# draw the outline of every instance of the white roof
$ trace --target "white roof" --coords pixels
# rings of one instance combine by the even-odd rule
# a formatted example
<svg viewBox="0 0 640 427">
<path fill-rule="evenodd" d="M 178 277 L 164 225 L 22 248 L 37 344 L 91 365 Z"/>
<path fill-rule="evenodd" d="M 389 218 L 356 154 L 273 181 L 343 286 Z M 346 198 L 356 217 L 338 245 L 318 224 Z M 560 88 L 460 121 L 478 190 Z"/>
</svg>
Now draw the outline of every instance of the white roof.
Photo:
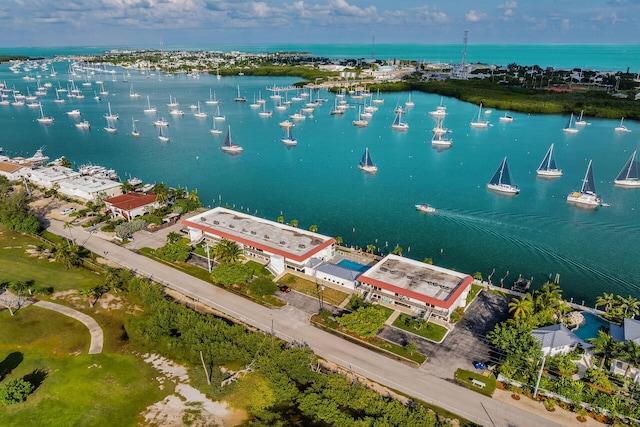
<svg viewBox="0 0 640 427">
<path fill-rule="evenodd" d="M 59 183 L 60 188 L 66 188 L 83 191 L 89 194 L 95 194 L 115 188 L 119 187 L 123 184 L 112 180 L 106 179 L 100 179 L 89 176 L 75 176 Z"/>
</svg>

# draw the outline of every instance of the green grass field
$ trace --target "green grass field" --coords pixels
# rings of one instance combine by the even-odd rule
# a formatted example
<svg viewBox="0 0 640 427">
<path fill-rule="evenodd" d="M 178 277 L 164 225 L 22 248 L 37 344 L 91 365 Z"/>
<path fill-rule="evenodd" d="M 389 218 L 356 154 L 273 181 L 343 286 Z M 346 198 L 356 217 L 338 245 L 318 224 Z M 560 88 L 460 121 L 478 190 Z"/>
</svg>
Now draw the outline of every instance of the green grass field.
<svg viewBox="0 0 640 427">
<path fill-rule="evenodd" d="M 318 297 L 316 284 L 313 282 L 291 274 L 287 274 L 278 281 L 279 284 L 286 285 L 297 291 L 314 297 Z M 325 286 L 323 296 L 324 302 L 337 306 L 341 304 L 350 294 Z"/>
</svg>

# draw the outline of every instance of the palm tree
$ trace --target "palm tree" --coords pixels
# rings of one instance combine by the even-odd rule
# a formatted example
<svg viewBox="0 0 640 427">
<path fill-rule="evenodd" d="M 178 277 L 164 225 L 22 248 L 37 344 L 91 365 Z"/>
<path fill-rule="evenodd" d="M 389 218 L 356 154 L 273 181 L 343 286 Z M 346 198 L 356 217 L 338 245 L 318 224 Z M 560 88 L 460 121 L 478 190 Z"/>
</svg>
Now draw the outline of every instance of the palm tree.
<svg viewBox="0 0 640 427">
<path fill-rule="evenodd" d="M 632 365 L 640 368 L 640 345 L 634 341 L 628 339 L 624 352 L 624 356 L 628 363 L 624 376 L 626 377 Z"/>
<path fill-rule="evenodd" d="M 175 243 L 180 240 L 181 236 L 177 232 L 173 231 L 169 233 L 168 233 L 166 238 L 167 242 L 168 243 L 172 244 Z"/>
<path fill-rule="evenodd" d="M 75 244 L 70 244 L 66 246 L 60 245 L 55 248 L 55 252 L 56 260 L 64 265 L 67 270 L 75 266 L 80 265 L 82 257 L 81 247 Z"/>
<path fill-rule="evenodd" d="M 514 298 L 510 301 L 508 305 L 509 309 L 509 313 L 512 313 L 514 319 L 521 320 L 526 319 L 532 315 L 534 311 L 534 303 L 531 294 L 526 294 L 520 298 Z"/>
<path fill-rule="evenodd" d="M 373 244 L 368 244 L 366 248 L 366 252 L 371 253 L 372 253 L 376 250 L 376 246 Z"/>
<path fill-rule="evenodd" d="M 395 248 L 394 248 L 392 253 L 395 255 L 402 256 L 403 249 L 397 244 Z"/>
<path fill-rule="evenodd" d="M 192 190 L 187 197 L 187 201 L 188 200 L 191 202 L 199 205 L 200 203 L 199 196 L 197 190 Z"/>
<path fill-rule="evenodd" d="M 633 318 L 640 313 L 640 301 L 631 295 L 626 298 L 621 298 L 623 302 L 624 306 L 624 317 L 632 319 Z"/>
<path fill-rule="evenodd" d="M 318 230 L 318 226 L 314 224 L 309 227 L 309 231 L 313 232 L 317 232 Z"/>
<path fill-rule="evenodd" d="M 134 186 L 128 181 L 126 181 L 121 184 L 121 190 L 123 194 L 134 191 Z"/>
<path fill-rule="evenodd" d="M 619 348 L 619 347 L 610 335 L 610 334 L 599 329 L 597 337 L 587 339 L 588 342 L 594 346 L 593 349 L 594 353 L 601 355 L 601 359 L 600 368 L 602 370 L 604 366 L 606 359 L 614 355 Z"/>
<path fill-rule="evenodd" d="M 598 296 L 596 300 L 595 308 L 599 307 L 603 307 L 606 313 L 607 312 L 608 313 L 612 308 L 615 303 L 615 298 L 613 293 L 608 293 L 604 292 L 602 296 Z"/>
<path fill-rule="evenodd" d="M 341 245 L 343 242 L 343 238 L 341 236 L 337 236 L 335 239 L 337 245 Z"/>
<path fill-rule="evenodd" d="M 282 224 L 283 222 L 284 224 L 284 217 L 283 215 L 279 215 L 277 218 L 277 222 Z"/>
<path fill-rule="evenodd" d="M 298 221 L 297 219 L 294 219 L 290 221 L 290 225 L 293 227 L 298 227 L 299 222 Z"/>
<path fill-rule="evenodd" d="M 562 291 L 557 283 L 551 282 L 546 282 L 539 290 L 534 293 L 536 306 L 537 310 L 543 310 L 549 307 L 556 308 L 560 304 L 561 300 L 561 295 Z"/>
<path fill-rule="evenodd" d="M 156 194 L 156 201 L 162 204 L 166 204 L 169 198 L 169 194 L 165 184 L 163 183 L 157 183 L 159 184 L 155 184 L 152 190 L 152 193 Z"/>
<path fill-rule="evenodd" d="M 226 263 L 233 263 L 239 261 L 242 254 L 242 250 L 239 245 L 232 241 L 226 239 L 222 239 L 212 248 L 214 256 L 219 262 Z"/>
</svg>

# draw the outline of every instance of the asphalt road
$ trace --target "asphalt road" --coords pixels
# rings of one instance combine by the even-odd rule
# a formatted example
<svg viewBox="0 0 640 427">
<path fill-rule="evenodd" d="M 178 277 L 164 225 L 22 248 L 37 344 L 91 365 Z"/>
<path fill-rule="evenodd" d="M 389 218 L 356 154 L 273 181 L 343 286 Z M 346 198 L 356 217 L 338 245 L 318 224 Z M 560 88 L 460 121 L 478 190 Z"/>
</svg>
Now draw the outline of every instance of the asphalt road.
<svg viewBox="0 0 640 427">
<path fill-rule="evenodd" d="M 77 227 L 73 231 L 76 241 L 83 242 L 86 248 L 126 268 L 148 277 L 247 324 L 268 332 L 273 329 L 277 336 L 288 341 L 306 342 L 316 354 L 381 384 L 452 412 L 484 426 L 512 426 L 525 427 L 562 426 L 535 414 L 482 395 L 456 385 L 449 379 L 440 378 L 420 369 L 411 367 L 353 344 L 313 327 L 309 323 L 309 314 L 290 305 L 277 309 L 268 309 L 169 267 L 137 254 L 115 244 L 90 235 L 87 230 Z M 49 219 L 48 230 L 56 234 L 63 235 L 68 233 L 61 222 Z"/>
</svg>

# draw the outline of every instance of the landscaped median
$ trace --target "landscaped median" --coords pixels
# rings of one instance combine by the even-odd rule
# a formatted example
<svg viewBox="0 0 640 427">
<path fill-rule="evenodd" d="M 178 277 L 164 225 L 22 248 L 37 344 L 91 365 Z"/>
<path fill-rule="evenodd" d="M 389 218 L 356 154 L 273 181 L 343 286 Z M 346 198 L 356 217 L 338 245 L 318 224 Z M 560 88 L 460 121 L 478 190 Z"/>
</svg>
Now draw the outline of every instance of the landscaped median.
<svg viewBox="0 0 640 427">
<path fill-rule="evenodd" d="M 442 342 L 448 333 L 448 329 L 444 326 L 438 325 L 432 322 L 428 322 L 423 319 L 417 320 L 408 314 L 402 313 L 395 320 L 391 325 L 395 327 L 424 338 L 430 341 L 438 343 Z"/>
<path fill-rule="evenodd" d="M 311 316 L 311 324 L 326 331 L 352 342 L 384 355 L 409 364 L 417 366 L 422 365 L 427 357 L 414 350 L 413 346 L 407 345 L 406 348 L 394 343 L 385 340 L 374 335 L 370 336 L 363 336 L 355 332 L 350 331 L 341 325 L 331 312 L 323 310 L 318 314 Z M 385 320 L 392 313 L 382 314 Z M 377 308 L 384 309 L 383 307 L 377 306 L 372 306 Z"/>
<path fill-rule="evenodd" d="M 481 394 L 491 397 L 496 387 L 496 377 L 491 373 L 488 375 L 483 375 L 483 373 L 474 372 L 461 369 L 458 369 L 455 373 L 454 377 L 457 383 L 467 388 L 475 391 Z"/>
</svg>

